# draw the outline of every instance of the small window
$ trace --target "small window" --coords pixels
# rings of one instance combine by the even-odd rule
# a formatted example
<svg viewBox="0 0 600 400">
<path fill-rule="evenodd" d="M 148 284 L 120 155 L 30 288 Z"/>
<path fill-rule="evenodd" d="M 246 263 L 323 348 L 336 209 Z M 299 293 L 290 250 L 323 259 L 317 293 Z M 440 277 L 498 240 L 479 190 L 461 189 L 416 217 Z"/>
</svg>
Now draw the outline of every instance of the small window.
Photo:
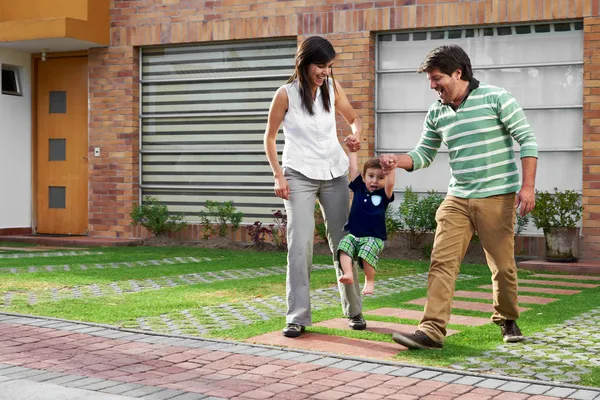
<svg viewBox="0 0 600 400">
<path fill-rule="evenodd" d="M 448 38 L 451 39 L 457 39 L 462 37 L 462 30 L 450 30 L 448 33 Z"/>
<path fill-rule="evenodd" d="M 409 41 L 410 37 L 410 34 L 408 33 L 399 33 L 397 34 L 396 35 L 396 41 Z"/>
<path fill-rule="evenodd" d="M 2 94 L 18 96 L 22 96 L 21 86 L 18 67 L 6 65 L 2 65 L 1 80 Z"/>
<path fill-rule="evenodd" d="M 511 27 L 499 27 L 498 26 L 497 31 L 498 36 L 503 36 L 510 35 L 512 34 L 512 30 Z"/>
<path fill-rule="evenodd" d="M 427 32 L 414 32 L 413 35 L 413 41 L 418 41 L 427 40 Z"/>
<path fill-rule="evenodd" d="M 445 37 L 445 32 L 443 31 L 435 31 L 431 32 L 431 37 L 430 35 L 431 40 L 437 40 L 444 39 Z"/>
</svg>

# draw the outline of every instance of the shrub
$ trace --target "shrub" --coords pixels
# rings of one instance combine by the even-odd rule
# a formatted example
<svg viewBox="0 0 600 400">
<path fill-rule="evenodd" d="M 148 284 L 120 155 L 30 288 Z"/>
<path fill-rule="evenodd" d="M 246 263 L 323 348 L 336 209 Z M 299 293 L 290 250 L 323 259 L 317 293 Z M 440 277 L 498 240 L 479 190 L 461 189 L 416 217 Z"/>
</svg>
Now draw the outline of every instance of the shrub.
<svg viewBox="0 0 600 400">
<path fill-rule="evenodd" d="M 524 216 L 522 216 L 517 213 L 515 229 L 515 235 L 520 235 L 525 229 L 529 223 L 531 219 L 531 214 L 528 214 Z"/>
<path fill-rule="evenodd" d="M 443 200 L 443 197 L 434 191 L 429 191 L 426 197 L 420 199 L 410 186 L 406 186 L 404 198 L 399 207 L 399 221 L 400 233 L 408 242 L 410 247 L 414 249 L 418 248 L 424 241 L 426 234 L 434 232 L 437 226 L 435 218 L 436 212 Z"/>
<path fill-rule="evenodd" d="M 169 214 L 167 205 L 158 201 L 156 197 L 146 197 L 142 203 L 134 207 L 130 215 L 132 219 L 132 224 L 141 225 L 156 236 L 163 235 L 171 231 L 178 231 L 186 226 L 183 215 L 171 215 Z"/>
<path fill-rule="evenodd" d="M 251 238 L 254 245 L 258 245 L 264 242 L 267 235 L 272 235 L 273 224 L 272 224 L 265 228 L 260 221 L 255 221 L 253 225 L 246 226 L 247 231 Z"/>
<path fill-rule="evenodd" d="M 546 191 L 536 191 L 536 203 L 532 215 L 534 225 L 539 229 L 550 227 L 576 227 L 577 222 L 581 219 L 583 208 L 581 204 L 580 196 L 574 191 L 570 190 L 560 191 L 556 188 L 554 188 L 555 193 L 550 193 Z"/>
<path fill-rule="evenodd" d="M 271 230 L 271 234 L 273 239 L 273 243 L 279 248 L 283 249 L 287 248 L 287 216 L 284 211 L 278 210 L 273 210 L 273 217 L 275 224 Z"/>
<path fill-rule="evenodd" d="M 203 233 L 204 239 L 208 239 L 215 231 L 215 225 L 217 226 L 216 231 L 217 235 L 222 237 L 226 236 L 228 224 L 230 225 L 234 231 L 238 229 L 243 217 L 243 213 L 237 211 L 236 207 L 233 206 L 233 202 L 229 201 L 221 203 L 215 201 L 207 200 L 205 204 L 206 211 L 200 212 L 201 222 L 203 229 Z"/>
<path fill-rule="evenodd" d="M 325 242 L 329 241 L 327 239 L 326 227 L 324 218 L 321 211 L 320 204 L 316 201 L 314 210 L 315 228 L 315 232 L 318 237 Z"/>
</svg>

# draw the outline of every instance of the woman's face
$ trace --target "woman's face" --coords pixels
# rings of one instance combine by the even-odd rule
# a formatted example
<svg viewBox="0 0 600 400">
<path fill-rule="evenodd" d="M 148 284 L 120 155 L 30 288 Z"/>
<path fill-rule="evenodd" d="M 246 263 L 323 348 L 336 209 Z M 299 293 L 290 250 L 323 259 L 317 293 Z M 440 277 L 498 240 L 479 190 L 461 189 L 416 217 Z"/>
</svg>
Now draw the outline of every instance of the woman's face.
<svg viewBox="0 0 600 400">
<path fill-rule="evenodd" d="M 310 80 L 312 86 L 318 87 L 322 86 L 325 81 L 327 77 L 331 75 L 332 68 L 334 60 L 329 61 L 329 62 L 321 64 L 310 64 L 309 66 L 308 73 Z"/>
</svg>

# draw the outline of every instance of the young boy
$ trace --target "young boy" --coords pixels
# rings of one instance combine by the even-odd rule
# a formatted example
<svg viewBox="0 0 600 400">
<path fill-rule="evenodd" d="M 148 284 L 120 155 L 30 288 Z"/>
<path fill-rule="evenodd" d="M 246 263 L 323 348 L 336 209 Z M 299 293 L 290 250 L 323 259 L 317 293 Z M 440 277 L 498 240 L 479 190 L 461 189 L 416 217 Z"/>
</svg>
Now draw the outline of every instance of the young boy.
<svg viewBox="0 0 600 400">
<path fill-rule="evenodd" d="M 343 284 L 353 284 L 353 272 L 352 264 L 354 259 L 358 259 L 359 263 L 365 274 L 365 283 L 362 293 L 366 295 L 372 294 L 374 289 L 374 278 L 378 257 L 383 249 L 383 241 L 387 239 L 385 215 L 388 204 L 394 200 L 393 190 L 395 181 L 395 169 L 385 176 L 379 159 L 370 159 L 364 164 L 362 177 L 358 167 L 358 156 L 356 152 L 349 152 L 350 166 L 350 176 L 351 182 L 348 187 L 353 191 L 354 195 L 348 221 L 344 227 L 345 232 L 349 232 L 340 242 L 338 248 L 339 259 L 343 274 L 338 280 Z"/>
</svg>

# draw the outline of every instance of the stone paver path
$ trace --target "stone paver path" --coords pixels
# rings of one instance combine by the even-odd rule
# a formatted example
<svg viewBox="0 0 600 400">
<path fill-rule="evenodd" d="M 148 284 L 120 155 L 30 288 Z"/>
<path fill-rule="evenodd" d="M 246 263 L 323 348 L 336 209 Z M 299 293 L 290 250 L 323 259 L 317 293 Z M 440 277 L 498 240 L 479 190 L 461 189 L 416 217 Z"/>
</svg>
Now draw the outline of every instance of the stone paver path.
<svg viewBox="0 0 600 400">
<path fill-rule="evenodd" d="M 461 309 L 474 311 L 489 312 L 493 312 L 494 310 L 493 305 L 488 303 L 453 300 L 452 305 L 452 309 Z M 409 304 L 422 305 L 424 306 L 426 304 L 427 298 L 421 298 L 413 300 L 406 302 Z M 529 310 L 529 308 L 522 307 L 518 307 L 519 311 L 522 312 Z"/>
<path fill-rule="evenodd" d="M 389 316 L 399 318 L 419 321 L 423 315 L 423 311 L 409 310 L 394 308 L 382 308 L 380 309 L 364 311 L 365 315 Z M 490 318 L 485 318 L 466 316 L 456 315 L 452 314 L 449 321 L 450 324 L 457 324 L 475 326 L 485 325 L 491 323 Z"/>
<path fill-rule="evenodd" d="M 566 275 L 546 274 L 535 274 L 530 276 L 535 277 L 547 278 L 562 279 L 584 280 L 592 281 L 600 281 L 600 276 L 595 276 L 573 275 Z"/>
<path fill-rule="evenodd" d="M 29 253 L 1 254 L 0 255 L 0 259 L 17 259 L 26 258 L 49 257 L 64 257 L 73 256 L 94 255 L 105 254 L 102 252 L 78 251 L 67 251 L 65 252 L 51 252 Z"/>
<path fill-rule="evenodd" d="M 451 399 L 465 400 L 504 399 L 550 400 L 555 399 L 600 399 L 600 391 L 594 388 L 480 375 L 445 369 L 412 366 L 406 364 L 360 359 L 316 352 L 289 351 L 247 344 L 149 335 L 68 322 L 0 314 L 0 385 L 12 382 L 23 382 L 23 392 L 27 387 L 26 382 L 42 387 L 48 385 L 105 393 L 108 400 L 112 395 L 150 400 L 237 399 L 312 399 L 317 400 L 350 399 L 356 400 Z"/>
<path fill-rule="evenodd" d="M 285 298 L 278 296 L 263 298 L 257 298 L 252 300 L 214 306 L 208 306 L 197 309 L 182 310 L 178 312 L 154 316 L 141 317 L 134 321 L 123 321 L 123 327 L 159 332 L 178 334 L 197 335 L 201 336 L 214 331 L 231 329 L 253 323 L 261 320 L 265 321 L 285 315 L 287 304 Z M 427 283 L 427 274 L 419 274 L 415 275 L 404 276 L 385 279 L 378 281 L 376 291 L 369 297 L 374 298 L 425 287 Z M 339 307 L 339 293 L 336 285 L 328 288 L 318 289 L 311 291 L 311 305 L 313 310 L 319 310 L 329 308 L 333 306 Z M 472 276 L 460 274 L 458 280 L 469 280 L 475 278 Z"/>
<path fill-rule="evenodd" d="M 533 287 L 523 286 L 519 285 L 518 290 L 519 293 L 543 293 L 547 294 L 568 295 L 572 295 L 577 294 L 582 292 L 580 290 L 558 289 L 553 288 Z M 478 288 L 485 289 L 493 289 L 492 285 L 483 285 Z"/>
<path fill-rule="evenodd" d="M 529 336 L 519 345 L 502 345 L 480 357 L 469 358 L 467 362 L 455 365 L 452 367 L 479 372 L 488 372 L 525 378 L 532 378 L 547 381 L 576 382 L 580 381 L 580 376 L 591 372 L 589 367 L 600 367 L 600 334 L 597 329 L 600 325 L 600 308 L 547 329 Z"/>
</svg>

